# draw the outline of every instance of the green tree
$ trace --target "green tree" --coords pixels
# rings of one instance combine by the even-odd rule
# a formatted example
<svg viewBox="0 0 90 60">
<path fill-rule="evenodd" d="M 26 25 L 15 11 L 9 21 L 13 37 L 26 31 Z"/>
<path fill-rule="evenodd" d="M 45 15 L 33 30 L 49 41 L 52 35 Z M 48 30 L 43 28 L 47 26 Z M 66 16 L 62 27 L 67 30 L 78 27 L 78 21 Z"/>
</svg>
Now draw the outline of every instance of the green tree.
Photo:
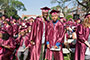
<svg viewBox="0 0 90 60">
<path fill-rule="evenodd" d="M 90 0 L 76 0 L 80 6 L 81 5 L 83 8 L 81 9 L 87 13 L 89 13 L 90 11 Z"/>
<path fill-rule="evenodd" d="M 70 0 L 52 0 L 51 3 L 53 4 L 54 3 L 58 3 L 58 6 L 57 4 L 56 8 L 60 8 L 61 12 L 65 14 L 65 12 L 64 12 L 66 7 L 65 3 L 69 1 Z"/>
<path fill-rule="evenodd" d="M 23 3 L 17 0 L 0 0 L 0 9 L 4 9 L 8 7 L 13 7 L 17 10 L 26 10 L 26 9 Z"/>
<path fill-rule="evenodd" d="M 74 19 L 73 18 L 71 15 L 69 15 L 65 18 L 69 21 L 70 18 Z"/>
<path fill-rule="evenodd" d="M 9 19 L 11 17 L 12 15 L 12 17 L 17 19 L 19 16 L 17 14 L 17 10 L 15 8 L 11 7 L 8 8 L 10 9 L 6 8 L 5 9 L 5 15 L 7 15 Z"/>
<path fill-rule="evenodd" d="M 82 10 L 87 13 L 89 13 L 90 11 L 90 0 L 52 0 L 51 3 L 58 3 L 63 12 L 64 12 L 65 7 L 65 3 L 67 2 L 71 2 L 70 5 L 71 3 L 73 7 L 78 7 L 80 4 L 82 6 Z M 75 9 L 78 11 L 78 8 Z"/>
<path fill-rule="evenodd" d="M 11 3 L 11 7 L 13 7 L 17 10 L 20 10 L 25 11 L 26 9 L 23 3 L 19 1 L 12 1 Z"/>
<path fill-rule="evenodd" d="M 6 14 L 9 18 L 11 16 L 16 17 L 20 17 L 17 15 L 17 11 L 22 10 L 22 11 L 26 11 L 26 9 L 23 3 L 17 0 L 0 0 L 0 9 L 3 9 L 5 12 L 5 16 Z"/>
<path fill-rule="evenodd" d="M 59 10 L 66 16 L 68 15 L 69 12 L 70 14 L 70 10 L 71 12 L 73 8 L 74 10 L 76 5 L 77 7 L 77 3 L 76 0 L 52 0 L 51 3 L 53 4 L 54 3 L 58 3 L 58 5 L 54 7 L 52 7 L 52 9 Z M 74 7 L 72 8 L 68 8 L 69 5 L 71 5 Z M 66 5 L 66 4 L 68 1 L 69 3 Z M 74 4 L 72 4 L 72 3 L 73 3 Z"/>
</svg>

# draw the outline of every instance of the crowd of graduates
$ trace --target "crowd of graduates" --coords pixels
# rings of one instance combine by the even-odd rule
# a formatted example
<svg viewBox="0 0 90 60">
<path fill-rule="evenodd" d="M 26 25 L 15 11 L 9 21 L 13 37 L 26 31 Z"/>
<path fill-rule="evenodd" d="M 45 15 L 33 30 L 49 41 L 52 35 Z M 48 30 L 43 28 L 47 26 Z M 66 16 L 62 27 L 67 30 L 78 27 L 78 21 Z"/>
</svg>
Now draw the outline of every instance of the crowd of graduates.
<svg viewBox="0 0 90 60">
<path fill-rule="evenodd" d="M 90 32 L 90 14 L 86 14 L 83 21 L 79 17 L 75 19 L 70 18 L 69 20 L 65 19 L 64 15 L 62 13 L 60 14 L 59 15 L 60 11 L 55 10 L 51 10 L 51 9 L 47 7 L 43 7 L 42 9 L 41 7 L 42 12 L 42 16 L 38 16 L 35 18 L 32 17 L 24 19 L 19 18 L 18 20 L 17 20 L 13 18 L 6 18 L 8 17 L 4 15 L 0 17 L 0 60 L 32 60 L 50 60 L 64 60 L 63 52 L 63 48 L 67 48 L 68 50 L 68 46 L 70 48 L 75 48 L 75 57 L 73 57 L 73 60 L 86 60 L 84 59 L 90 60 L 90 52 L 86 50 L 89 49 L 90 49 L 90 40 L 89 42 L 90 37 L 89 34 L 90 36 L 89 30 Z M 68 43 L 70 39 L 73 39 L 73 42 Z M 49 13 L 52 16 L 50 17 L 49 18 Z M 87 51 L 88 53 L 85 52 Z M 51 57 L 53 56 L 54 58 Z M 52 11 L 49 11 L 50 10 Z"/>
</svg>

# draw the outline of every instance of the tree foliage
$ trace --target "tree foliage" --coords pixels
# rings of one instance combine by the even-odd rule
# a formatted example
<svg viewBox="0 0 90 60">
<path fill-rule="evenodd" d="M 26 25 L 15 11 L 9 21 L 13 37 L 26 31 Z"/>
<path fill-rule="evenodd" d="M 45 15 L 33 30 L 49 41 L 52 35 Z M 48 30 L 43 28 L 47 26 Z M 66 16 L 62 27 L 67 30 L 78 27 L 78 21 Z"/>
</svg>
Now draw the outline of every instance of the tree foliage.
<svg viewBox="0 0 90 60">
<path fill-rule="evenodd" d="M 74 19 L 73 18 L 71 15 L 69 15 L 65 18 L 69 21 L 70 18 Z"/>
<path fill-rule="evenodd" d="M 89 13 L 90 11 L 90 0 L 75 0 L 79 3 L 78 4 L 82 6 L 83 8 L 82 7 L 83 11 L 85 11 L 87 13 Z"/>
<path fill-rule="evenodd" d="M 66 6 L 65 7 L 66 2 L 71 2 L 70 5 L 71 3 L 73 7 L 76 7 L 80 5 L 82 6 L 82 10 L 87 13 L 89 13 L 90 11 L 90 0 L 52 0 L 51 3 L 58 3 L 58 4 L 62 10 L 64 14 L 65 12 L 64 11 Z"/>
<path fill-rule="evenodd" d="M 15 8 L 11 7 L 7 7 L 6 9 L 5 7 L 5 15 L 9 16 L 8 17 L 17 15 L 17 10 Z M 8 10 L 8 8 L 9 8 L 9 9 Z"/>
<path fill-rule="evenodd" d="M 0 5 L 1 9 L 6 9 L 8 7 L 12 7 L 16 9 L 17 10 L 26 10 L 26 9 L 23 3 L 17 0 L 0 0 Z"/>
<path fill-rule="evenodd" d="M 59 8 L 60 12 L 62 12 L 64 15 L 67 16 L 68 13 L 70 13 L 71 9 L 68 8 L 68 7 L 73 2 L 75 4 L 75 1 L 73 0 L 72 2 L 71 0 L 53 0 L 51 1 L 52 5 L 53 3 L 58 3 L 58 5 L 54 7 L 52 7 L 52 9 L 58 10 Z M 67 2 L 70 2 L 69 4 L 65 5 Z M 71 2 L 70 1 L 71 1 Z M 74 5 L 75 6 L 75 5 Z"/>
<path fill-rule="evenodd" d="M 26 9 L 23 3 L 17 0 L 0 0 L 0 9 L 3 9 L 5 12 L 5 16 L 6 14 L 9 18 L 11 16 L 15 18 L 18 17 L 16 18 L 20 17 L 17 15 L 17 11 L 22 10 L 23 11 L 27 10 Z"/>
</svg>

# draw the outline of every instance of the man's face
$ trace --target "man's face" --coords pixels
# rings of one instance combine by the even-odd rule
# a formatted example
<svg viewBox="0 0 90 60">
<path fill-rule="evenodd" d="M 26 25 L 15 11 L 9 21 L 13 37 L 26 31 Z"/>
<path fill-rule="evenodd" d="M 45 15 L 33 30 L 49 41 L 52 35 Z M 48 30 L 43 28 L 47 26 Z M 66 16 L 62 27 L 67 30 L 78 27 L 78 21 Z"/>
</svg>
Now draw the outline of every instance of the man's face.
<svg viewBox="0 0 90 60">
<path fill-rule="evenodd" d="M 48 12 L 42 12 L 43 17 L 46 18 L 48 17 Z"/>
<path fill-rule="evenodd" d="M 52 17 L 51 17 L 53 21 L 56 21 L 58 19 L 58 15 L 52 15 Z"/>
<path fill-rule="evenodd" d="M 25 35 L 25 31 L 22 31 L 21 34 L 23 37 Z"/>
</svg>

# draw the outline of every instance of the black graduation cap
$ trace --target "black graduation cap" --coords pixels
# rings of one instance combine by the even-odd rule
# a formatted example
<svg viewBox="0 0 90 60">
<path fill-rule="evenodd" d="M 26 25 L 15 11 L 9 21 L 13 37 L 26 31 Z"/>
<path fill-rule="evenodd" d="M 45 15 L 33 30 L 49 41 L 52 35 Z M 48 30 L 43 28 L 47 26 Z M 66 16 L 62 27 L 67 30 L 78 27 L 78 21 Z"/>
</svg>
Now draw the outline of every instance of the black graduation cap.
<svg viewBox="0 0 90 60">
<path fill-rule="evenodd" d="M 50 13 L 50 14 L 54 13 L 58 13 L 61 12 L 53 9 Z"/>
<path fill-rule="evenodd" d="M 43 7 L 43 8 L 40 9 L 42 10 L 51 10 L 51 9 L 47 7 Z"/>
</svg>

